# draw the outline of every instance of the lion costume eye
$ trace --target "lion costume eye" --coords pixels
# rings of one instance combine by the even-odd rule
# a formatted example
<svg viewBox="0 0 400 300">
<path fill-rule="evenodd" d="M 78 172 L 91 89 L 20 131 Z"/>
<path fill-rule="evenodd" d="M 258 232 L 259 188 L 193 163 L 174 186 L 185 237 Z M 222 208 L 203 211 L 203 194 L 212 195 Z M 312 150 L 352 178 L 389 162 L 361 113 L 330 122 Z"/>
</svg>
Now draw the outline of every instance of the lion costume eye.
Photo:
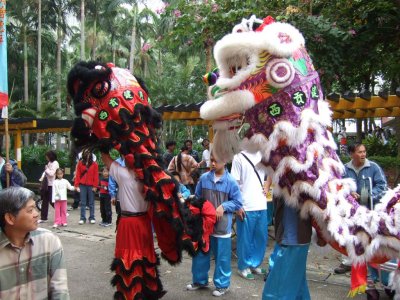
<svg viewBox="0 0 400 300">
<path fill-rule="evenodd" d="M 289 60 L 282 58 L 277 58 L 269 61 L 266 66 L 266 76 L 268 83 L 272 86 L 276 88 L 283 88 L 289 86 L 292 82 L 296 73 L 292 64 Z"/>
<path fill-rule="evenodd" d="M 109 92 L 110 88 L 110 82 L 106 81 L 98 81 L 93 87 L 91 91 L 92 96 L 96 98 L 101 98 L 105 96 Z"/>
</svg>

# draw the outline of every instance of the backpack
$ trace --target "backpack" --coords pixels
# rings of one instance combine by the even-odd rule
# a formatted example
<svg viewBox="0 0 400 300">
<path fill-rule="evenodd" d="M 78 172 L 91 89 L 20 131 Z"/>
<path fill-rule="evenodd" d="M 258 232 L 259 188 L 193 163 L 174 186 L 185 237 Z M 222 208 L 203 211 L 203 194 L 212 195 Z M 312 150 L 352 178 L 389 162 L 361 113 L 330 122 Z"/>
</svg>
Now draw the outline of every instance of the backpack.
<svg viewBox="0 0 400 300">
<path fill-rule="evenodd" d="M 20 178 L 21 176 L 22 182 L 22 187 L 24 187 L 25 186 L 27 182 L 27 178 L 26 176 L 21 169 L 17 168 L 17 173 L 18 171 Z"/>
</svg>

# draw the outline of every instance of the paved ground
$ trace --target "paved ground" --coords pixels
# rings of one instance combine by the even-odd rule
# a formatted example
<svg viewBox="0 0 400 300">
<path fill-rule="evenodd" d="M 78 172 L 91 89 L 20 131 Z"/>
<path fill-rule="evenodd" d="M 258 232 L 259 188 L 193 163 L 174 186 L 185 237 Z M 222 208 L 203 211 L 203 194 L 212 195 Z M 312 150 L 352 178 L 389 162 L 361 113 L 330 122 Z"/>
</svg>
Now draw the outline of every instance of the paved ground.
<svg viewBox="0 0 400 300">
<path fill-rule="evenodd" d="M 113 257 L 115 233 L 115 225 L 105 228 L 95 224 L 78 225 L 79 217 L 79 210 L 70 211 L 67 228 L 51 229 L 52 222 L 41 224 L 42 227 L 50 229 L 60 237 L 64 247 L 68 271 L 68 277 L 71 300 L 91 300 L 112 299 L 114 290 L 109 283 L 113 274 L 109 271 L 109 266 Z M 308 257 L 307 276 L 312 299 L 345 299 L 349 288 L 350 279 L 348 275 L 336 275 L 331 272 L 339 263 L 339 254 L 330 249 L 321 250 L 312 246 Z M 184 289 L 187 284 L 191 282 L 191 260 L 189 256 L 185 255 L 181 264 L 174 267 L 162 260 L 160 270 L 164 287 L 168 292 L 162 299 L 169 300 L 178 300 L 193 297 L 197 300 L 212 299 L 212 289 L 188 292 Z M 232 259 L 232 277 L 230 291 L 222 299 L 242 300 L 247 299 L 260 299 L 264 283 L 261 275 L 252 281 L 243 280 L 237 273 L 237 261 L 233 254 Z M 270 240 L 264 266 L 266 266 L 273 244 Z M 97 222 L 101 222 L 98 201 L 96 207 L 96 214 Z M 53 219 L 53 210 L 50 206 L 49 213 L 49 220 Z M 366 295 L 359 295 L 353 299 L 366 299 Z M 381 292 L 381 299 L 387 299 L 383 292 Z"/>
</svg>

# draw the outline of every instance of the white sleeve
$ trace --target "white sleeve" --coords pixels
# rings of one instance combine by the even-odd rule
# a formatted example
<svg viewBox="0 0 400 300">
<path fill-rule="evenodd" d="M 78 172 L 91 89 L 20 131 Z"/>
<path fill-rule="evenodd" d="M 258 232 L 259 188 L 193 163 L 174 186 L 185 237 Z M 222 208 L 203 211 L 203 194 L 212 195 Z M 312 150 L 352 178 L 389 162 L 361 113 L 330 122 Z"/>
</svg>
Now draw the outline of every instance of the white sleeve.
<svg viewBox="0 0 400 300">
<path fill-rule="evenodd" d="M 119 180 L 119 176 L 120 178 L 119 173 L 120 175 L 119 169 L 122 168 L 118 163 L 114 161 L 111 165 L 110 168 L 109 172 L 110 176 L 112 176 L 118 184 Z"/>
<path fill-rule="evenodd" d="M 63 180 L 65 180 L 67 185 L 67 189 L 71 190 L 72 191 L 76 190 L 75 189 L 75 187 L 71 185 L 69 181 L 65 179 Z"/>
<path fill-rule="evenodd" d="M 232 162 L 231 173 L 232 177 L 237 181 L 240 182 L 241 180 L 241 164 L 239 156 L 239 154 L 238 154 L 236 155 L 235 155 Z"/>
</svg>

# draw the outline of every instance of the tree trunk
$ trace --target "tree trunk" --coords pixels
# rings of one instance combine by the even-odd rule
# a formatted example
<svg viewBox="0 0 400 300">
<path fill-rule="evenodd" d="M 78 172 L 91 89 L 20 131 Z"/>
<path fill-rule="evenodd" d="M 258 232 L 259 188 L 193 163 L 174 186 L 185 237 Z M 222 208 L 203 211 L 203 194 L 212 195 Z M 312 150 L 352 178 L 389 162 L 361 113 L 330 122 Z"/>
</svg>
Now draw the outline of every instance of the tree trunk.
<svg viewBox="0 0 400 300">
<path fill-rule="evenodd" d="M 134 60 L 135 50 L 136 32 L 136 15 L 134 18 L 134 23 L 132 28 L 131 37 L 130 55 L 129 62 L 129 69 L 131 73 L 133 73 L 134 67 Z"/>
<path fill-rule="evenodd" d="M 28 70 L 28 59 L 27 42 L 27 38 L 26 25 L 24 25 L 23 28 L 23 40 L 24 66 L 24 103 L 27 104 L 29 103 L 29 89 Z"/>
<path fill-rule="evenodd" d="M 157 69 L 157 73 L 160 77 L 162 75 L 163 71 L 162 59 L 162 55 L 161 50 L 158 50 L 158 54 Z"/>
<path fill-rule="evenodd" d="M 93 29 L 93 36 L 92 53 L 92 60 L 96 60 L 96 56 L 97 38 L 97 9 L 96 9 L 94 18 Z M 96 4 L 97 0 L 96 2 L 95 0 L 95 6 Z"/>
<path fill-rule="evenodd" d="M 81 49 L 80 58 L 81 60 L 85 60 L 85 1 L 83 0 L 81 0 L 81 20 L 80 18 L 81 26 Z"/>
<path fill-rule="evenodd" d="M 144 76 L 142 77 L 147 78 L 148 74 L 149 76 L 148 66 L 148 62 L 147 57 L 144 57 L 144 61 L 143 72 Z"/>
<path fill-rule="evenodd" d="M 400 159 L 400 117 L 396 117 L 395 119 L 394 126 L 395 134 L 397 145 L 397 158 Z M 396 176 L 394 184 L 395 187 L 399 183 L 400 175 L 400 168 L 396 168 Z"/>
<path fill-rule="evenodd" d="M 26 25 L 24 25 L 23 28 L 23 50 L 24 70 L 24 103 L 27 104 L 29 103 L 29 78 L 28 76 L 29 72 L 28 63 L 27 38 Z M 23 142 L 25 146 L 29 145 L 29 134 L 24 134 L 23 137 Z"/>
<path fill-rule="evenodd" d="M 205 50 L 206 54 L 206 73 L 210 72 L 212 69 L 212 47 L 211 45 L 207 45 Z"/>
<path fill-rule="evenodd" d="M 42 31 L 41 14 L 42 14 L 41 7 L 42 3 L 41 0 L 38 0 L 38 53 L 37 57 L 38 61 L 37 70 L 37 109 L 39 113 L 41 110 L 41 86 L 42 84 L 41 79 L 42 81 L 41 74 L 41 63 L 42 59 L 41 48 L 41 35 Z"/>
<path fill-rule="evenodd" d="M 362 141 L 362 119 L 356 119 L 356 143 L 361 143 Z"/>
<path fill-rule="evenodd" d="M 57 51 L 56 62 L 57 84 L 57 115 L 60 119 L 61 117 L 61 86 L 62 88 L 61 81 L 61 55 L 62 39 L 61 22 L 62 14 L 61 9 L 60 7 L 58 13 L 57 34 Z M 61 138 L 60 134 L 57 134 L 57 149 L 60 149 L 61 145 Z"/>
</svg>

